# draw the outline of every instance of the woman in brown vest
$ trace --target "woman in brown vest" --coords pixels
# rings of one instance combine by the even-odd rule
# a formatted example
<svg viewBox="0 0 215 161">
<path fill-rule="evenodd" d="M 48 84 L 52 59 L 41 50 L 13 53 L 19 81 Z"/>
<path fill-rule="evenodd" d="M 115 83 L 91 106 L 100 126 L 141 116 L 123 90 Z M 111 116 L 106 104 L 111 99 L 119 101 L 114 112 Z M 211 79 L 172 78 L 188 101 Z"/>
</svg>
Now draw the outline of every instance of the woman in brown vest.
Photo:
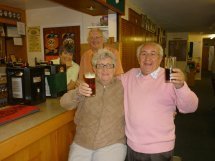
<svg viewBox="0 0 215 161">
<path fill-rule="evenodd" d="M 96 75 L 96 79 L 95 83 L 96 88 L 96 92 L 95 96 L 91 96 L 92 91 L 88 84 L 84 82 L 80 83 L 80 84 L 75 90 L 71 90 L 64 94 L 60 100 L 61 106 L 69 110 L 77 107 L 76 115 L 75 116 L 76 132 L 74 140 L 70 148 L 69 161 L 124 161 L 126 154 L 125 135 L 124 128 L 125 124 L 124 119 L 123 96 L 123 87 L 120 80 L 115 77 L 116 58 L 114 54 L 110 51 L 106 49 L 100 49 L 97 53 L 93 55 L 92 62 L 93 69 Z"/>
</svg>

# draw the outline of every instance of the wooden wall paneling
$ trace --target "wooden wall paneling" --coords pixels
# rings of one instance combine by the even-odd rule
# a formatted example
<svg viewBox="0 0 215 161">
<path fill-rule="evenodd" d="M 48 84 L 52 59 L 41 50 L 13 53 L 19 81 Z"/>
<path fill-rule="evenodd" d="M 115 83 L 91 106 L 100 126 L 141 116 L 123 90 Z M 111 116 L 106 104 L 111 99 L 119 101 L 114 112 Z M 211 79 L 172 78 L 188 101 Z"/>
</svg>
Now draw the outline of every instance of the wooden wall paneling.
<svg viewBox="0 0 215 161">
<path fill-rule="evenodd" d="M 142 16 L 141 15 L 137 13 L 133 10 L 130 8 L 129 9 L 129 21 L 132 22 L 132 23 L 138 25 L 136 26 L 141 26 L 142 24 Z"/>
<path fill-rule="evenodd" d="M 122 62 L 123 68 L 125 72 L 134 67 L 135 67 L 135 64 L 136 60 L 135 62 L 136 57 L 135 50 L 136 50 L 134 42 L 126 42 L 128 43 L 123 43 L 122 52 Z"/>
<path fill-rule="evenodd" d="M 146 29 L 146 27 L 147 15 L 141 14 L 141 27 L 144 29 Z"/>
<path fill-rule="evenodd" d="M 146 38 L 146 34 L 145 30 L 142 30 L 142 35 L 141 33 L 142 37 L 142 42 L 145 42 L 146 41 L 145 36 Z"/>
<path fill-rule="evenodd" d="M 23 161 L 49 161 L 47 160 L 54 161 L 67 161 L 68 159 L 69 148 L 71 141 L 68 140 L 69 138 L 68 134 L 71 133 L 72 129 L 72 126 L 70 122 L 62 127 L 46 136 L 45 136 L 36 142 L 33 143 L 27 147 L 21 150 L 15 154 L 6 159 L 2 160 L 5 161 L 9 161 L 20 160 L 20 159 Z"/>
<path fill-rule="evenodd" d="M 18 21 L 21 22 L 26 23 L 26 18 L 25 11 L 21 9 L 17 8 L 9 7 L 11 6 L 1 5 L 0 3 L 0 9 L 2 12 L 4 11 L 6 12 L 5 14 L 3 13 L 2 14 L 0 17 L 0 23 L 2 23 L 4 27 L 5 30 L 7 26 L 16 26 Z M 14 57 L 20 58 L 24 61 L 27 61 L 27 53 L 26 40 L 26 36 L 24 35 L 21 36 L 23 45 L 18 46 L 14 45 L 13 38 L 11 37 L 7 37 L 7 32 L 5 31 L 5 32 L 6 36 L 4 37 L 6 45 L 5 44 L 5 49 L 4 56 L 6 56 L 9 58 L 12 54 L 16 56 Z"/>
<path fill-rule="evenodd" d="M 136 51 L 137 47 L 140 43 L 140 37 L 142 37 L 141 32 L 141 31 L 140 27 L 137 26 L 130 22 L 126 20 L 122 19 L 121 24 L 121 28 L 122 50 L 122 62 L 123 68 L 125 72 L 132 68 L 137 67 L 138 67 L 138 64 L 136 56 Z"/>
<path fill-rule="evenodd" d="M 147 42 L 151 41 L 150 34 L 150 32 L 148 31 L 146 31 L 146 42 Z"/>
<path fill-rule="evenodd" d="M 125 72 L 132 68 L 137 67 L 139 67 L 139 64 L 137 60 L 136 53 L 137 47 L 143 43 L 147 41 L 156 41 L 156 34 L 146 30 L 140 26 L 135 25 L 133 22 L 128 21 L 124 19 L 121 19 L 121 25 L 120 23 L 121 29 L 121 39 L 120 37 L 122 44 L 122 62 L 123 68 Z"/>
<path fill-rule="evenodd" d="M 53 118 L 35 126 L 4 141 L 0 143 L 0 161 L 21 161 L 34 161 L 38 160 L 39 161 L 54 161 L 53 156 L 60 161 L 67 161 L 68 150 L 75 133 L 75 125 L 73 121 L 75 113 L 75 109 L 70 111 L 67 111 Z M 62 152 L 65 154 L 58 154 Z M 53 150 L 52 148 L 58 148 L 56 149 Z M 56 154 L 52 153 L 56 151 Z M 64 136 L 64 138 L 60 137 Z M 33 148 L 33 153 L 32 151 Z"/>
<path fill-rule="evenodd" d="M 119 3 L 114 2 L 116 1 L 110 0 L 112 1 L 100 0 L 80 0 L 76 1 L 62 0 L 51 0 L 69 8 L 71 8 L 78 11 L 94 16 L 105 15 L 110 14 L 117 13 L 121 15 L 125 14 L 124 13 L 125 7 L 125 0 L 120 0 Z M 92 10 L 89 8 L 92 7 Z M 111 3 L 112 2 L 114 3 Z"/>
<path fill-rule="evenodd" d="M 5 38 L 0 36 L 0 56 L 2 59 L 5 55 Z"/>
<path fill-rule="evenodd" d="M 155 33 L 152 33 L 152 41 L 155 42 L 156 42 L 156 37 Z"/>
<path fill-rule="evenodd" d="M 131 37 L 132 33 L 131 33 L 132 31 L 130 27 L 132 26 L 126 21 L 127 20 L 122 19 L 121 24 L 121 29 L 122 45 L 122 64 L 124 71 L 127 71 L 129 68 L 130 61 L 129 57 L 130 59 L 129 53 L 130 55 L 130 51 L 132 51 L 132 45 L 130 44 L 130 40 L 129 40 Z"/>
<path fill-rule="evenodd" d="M 108 14 L 109 10 L 109 8 L 103 4 L 106 4 L 101 2 L 97 2 L 94 0 L 77 0 L 79 1 L 75 0 L 71 1 L 67 0 L 51 0 L 69 8 L 71 8 L 80 12 L 82 12 L 93 16 L 106 15 Z M 93 10 L 90 10 L 91 5 L 93 8 Z"/>
<path fill-rule="evenodd" d="M 16 25 L 17 21 L 21 22 L 26 23 L 26 18 L 25 11 L 21 9 L 12 7 L 5 5 L 0 4 L 0 10 L 2 10 L 3 12 L 3 10 L 7 11 L 7 16 L 1 16 L 0 17 L 0 23 L 3 23 L 11 25 Z M 19 18 L 13 18 L 14 15 L 12 14 L 15 13 L 17 14 L 15 16 Z M 9 15 L 9 11 L 12 15 L 12 19 Z M 4 15 L 4 13 L 2 14 Z"/>
<path fill-rule="evenodd" d="M 16 55 L 14 56 L 18 59 L 16 60 L 21 59 L 23 61 L 27 61 L 27 56 L 26 37 L 24 36 L 22 36 L 23 45 L 19 46 L 18 45 L 14 45 L 14 41 L 13 38 L 5 38 L 6 46 L 6 54 L 9 59 L 10 55 Z"/>
</svg>

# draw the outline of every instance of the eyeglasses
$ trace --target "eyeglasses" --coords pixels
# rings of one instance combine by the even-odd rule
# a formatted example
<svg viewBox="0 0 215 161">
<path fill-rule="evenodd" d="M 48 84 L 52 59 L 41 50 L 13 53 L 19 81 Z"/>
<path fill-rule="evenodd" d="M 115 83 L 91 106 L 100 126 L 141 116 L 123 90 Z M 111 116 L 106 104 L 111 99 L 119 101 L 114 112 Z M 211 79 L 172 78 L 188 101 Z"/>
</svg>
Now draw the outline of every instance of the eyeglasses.
<svg viewBox="0 0 215 161">
<path fill-rule="evenodd" d="M 96 64 L 96 68 L 99 69 L 105 69 L 103 68 L 109 69 L 113 69 L 114 68 L 114 64 Z"/>
<path fill-rule="evenodd" d="M 144 57 L 145 59 L 146 55 L 148 57 L 155 58 L 160 55 L 154 52 L 149 53 L 143 52 L 139 54 L 141 55 L 140 56 Z"/>
</svg>

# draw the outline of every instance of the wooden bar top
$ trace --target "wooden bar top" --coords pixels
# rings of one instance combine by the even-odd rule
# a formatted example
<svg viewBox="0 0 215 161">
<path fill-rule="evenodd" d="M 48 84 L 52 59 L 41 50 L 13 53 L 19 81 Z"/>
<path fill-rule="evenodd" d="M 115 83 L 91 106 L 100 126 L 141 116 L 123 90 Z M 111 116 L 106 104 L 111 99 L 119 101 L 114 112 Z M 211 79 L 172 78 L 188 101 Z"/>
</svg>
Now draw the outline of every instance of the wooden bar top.
<svg viewBox="0 0 215 161">
<path fill-rule="evenodd" d="M 6 124 L 0 126 L 0 160 L 4 159 L 9 156 L 10 156 L 15 153 L 33 143 L 43 137 L 69 123 L 72 121 L 73 122 L 74 115 L 75 111 L 74 110 L 70 111 L 68 111 L 64 109 L 60 106 L 59 99 L 50 98 L 50 99 L 45 100 L 47 101 L 38 105 L 37 105 L 40 109 L 40 111 L 21 118 Z"/>
</svg>

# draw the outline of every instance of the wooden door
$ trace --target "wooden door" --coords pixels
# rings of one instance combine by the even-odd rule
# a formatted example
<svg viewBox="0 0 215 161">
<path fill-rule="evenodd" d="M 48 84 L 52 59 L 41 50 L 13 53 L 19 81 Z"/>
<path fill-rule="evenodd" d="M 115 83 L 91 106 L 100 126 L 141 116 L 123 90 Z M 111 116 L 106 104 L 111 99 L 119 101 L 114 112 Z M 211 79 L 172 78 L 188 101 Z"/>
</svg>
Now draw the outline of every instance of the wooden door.
<svg viewBox="0 0 215 161">
<path fill-rule="evenodd" d="M 121 30 L 122 48 L 122 64 L 124 71 L 125 72 L 131 69 L 132 68 L 139 67 L 139 65 L 136 54 L 136 51 L 139 45 L 140 45 L 148 40 L 149 41 L 151 40 L 149 32 L 139 26 L 135 25 L 127 20 L 121 19 Z M 151 35 L 153 35 L 152 33 Z M 148 39 L 147 38 L 148 36 Z"/>
<path fill-rule="evenodd" d="M 202 58 L 202 70 L 207 71 L 208 71 L 209 59 L 209 48 L 210 46 L 214 46 L 215 48 L 215 39 L 205 38 L 203 39 L 203 43 Z"/>
<path fill-rule="evenodd" d="M 186 61 L 187 49 L 187 40 L 170 40 L 169 43 L 169 48 L 168 50 L 169 56 L 173 56 L 177 57 L 177 61 Z"/>
<path fill-rule="evenodd" d="M 66 27 L 61 27 L 45 28 L 43 29 L 44 47 L 44 52 L 45 60 L 47 61 L 57 58 L 59 55 L 59 49 L 62 44 L 63 40 L 67 38 L 71 38 L 74 40 L 75 46 L 75 52 L 73 56 L 73 60 L 77 63 L 80 64 L 80 26 L 68 26 Z"/>
<path fill-rule="evenodd" d="M 134 39 L 131 38 L 134 38 L 136 36 L 135 29 L 139 28 L 137 27 L 128 21 L 123 19 L 121 21 L 121 26 L 122 48 L 122 64 L 124 72 L 125 72 L 132 68 L 137 67 L 138 67 L 138 63 L 136 55 L 136 47 L 137 47 L 136 43 Z"/>
<path fill-rule="evenodd" d="M 204 71 L 208 71 L 208 63 L 209 59 L 208 61 L 209 57 L 209 46 L 203 46 L 202 55 L 202 70 Z"/>
</svg>

